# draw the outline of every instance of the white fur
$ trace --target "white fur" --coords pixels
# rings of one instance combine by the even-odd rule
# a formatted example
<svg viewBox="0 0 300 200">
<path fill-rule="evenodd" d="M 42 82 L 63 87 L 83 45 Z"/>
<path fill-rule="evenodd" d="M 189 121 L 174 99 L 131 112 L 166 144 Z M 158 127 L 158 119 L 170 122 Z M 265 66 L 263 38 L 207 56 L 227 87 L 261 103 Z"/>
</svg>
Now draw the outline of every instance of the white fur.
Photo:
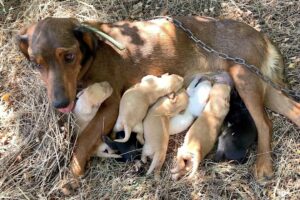
<svg viewBox="0 0 300 200">
<path fill-rule="evenodd" d="M 195 118 L 187 109 L 181 114 L 179 114 L 175 116 L 170 119 L 170 127 L 169 131 L 170 135 L 172 135 L 180 133 L 188 129 L 189 126 L 191 125 Z"/>
<path fill-rule="evenodd" d="M 211 82 L 205 80 L 201 82 L 196 86 L 196 85 L 199 80 L 198 76 L 191 82 L 187 89 L 187 92 L 189 96 L 189 102 L 186 110 L 181 114 L 179 114 L 175 116 L 170 119 L 170 135 L 172 135 L 180 133 L 188 129 L 188 127 L 192 124 L 196 117 L 200 116 L 209 98 L 210 91 L 212 87 Z"/>
<path fill-rule="evenodd" d="M 212 88 L 211 82 L 206 80 L 201 82 L 195 87 L 192 87 L 195 85 L 190 84 L 190 85 L 187 90 L 187 91 L 189 95 L 189 99 L 188 110 L 194 117 L 198 117 L 202 112 L 208 100 L 211 88 Z"/>
</svg>

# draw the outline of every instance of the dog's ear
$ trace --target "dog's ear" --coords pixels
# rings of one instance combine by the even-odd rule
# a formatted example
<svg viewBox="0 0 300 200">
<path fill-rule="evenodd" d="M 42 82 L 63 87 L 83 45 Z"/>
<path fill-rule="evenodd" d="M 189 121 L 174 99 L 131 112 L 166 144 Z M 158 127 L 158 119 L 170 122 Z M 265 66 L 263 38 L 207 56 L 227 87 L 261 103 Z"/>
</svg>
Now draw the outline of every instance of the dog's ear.
<svg viewBox="0 0 300 200">
<path fill-rule="evenodd" d="M 19 47 L 21 51 L 28 60 L 29 58 L 28 50 L 29 44 L 29 37 L 27 33 L 28 27 L 24 28 L 23 28 L 16 37 L 16 40 Z"/>
<path fill-rule="evenodd" d="M 74 30 L 74 34 L 77 39 L 78 40 L 80 44 L 80 48 L 83 54 L 90 53 L 94 54 L 96 51 L 97 46 L 98 42 L 98 39 L 93 33 L 82 26 L 78 25 Z"/>
</svg>

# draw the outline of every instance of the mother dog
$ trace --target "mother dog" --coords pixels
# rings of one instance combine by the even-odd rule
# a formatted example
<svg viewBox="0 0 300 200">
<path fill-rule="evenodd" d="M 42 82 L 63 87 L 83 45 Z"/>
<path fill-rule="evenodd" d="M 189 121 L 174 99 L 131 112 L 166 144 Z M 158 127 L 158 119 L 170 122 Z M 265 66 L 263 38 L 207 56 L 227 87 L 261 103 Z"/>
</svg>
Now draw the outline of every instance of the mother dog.
<svg viewBox="0 0 300 200">
<path fill-rule="evenodd" d="M 79 86 L 85 86 L 97 82 L 108 81 L 112 86 L 114 91 L 111 97 L 105 101 L 94 118 L 78 139 L 71 163 L 71 170 L 75 176 L 83 175 L 86 162 L 96 149 L 101 140 L 101 136 L 110 132 L 117 118 L 120 99 L 123 92 L 131 86 L 141 80 L 143 76 L 150 74 L 159 75 L 166 73 L 182 75 L 189 81 L 194 73 L 211 71 L 224 70 L 229 72 L 234 81 L 235 86 L 254 120 L 258 131 L 258 153 L 255 168 L 255 174 L 257 178 L 269 177 L 273 175 L 271 151 L 272 124 L 268 118 L 264 106 L 284 115 L 300 127 L 300 105 L 265 83 L 254 74 L 250 72 L 243 66 L 227 60 L 222 59 L 200 48 L 188 37 L 184 31 L 165 19 L 132 22 L 128 21 L 117 22 L 112 24 L 97 22 L 84 22 L 91 26 L 106 33 L 116 40 L 126 46 L 125 50 L 120 50 L 106 40 L 98 38 L 94 32 L 84 29 L 78 20 L 70 18 L 46 18 L 20 31 L 18 38 L 20 48 L 26 57 L 35 63 L 47 88 L 49 99 L 53 106 L 63 112 L 68 112 L 72 110 L 76 95 L 76 91 Z M 248 63 L 257 66 L 263 74 L 282 86 L 283 64 L 281 55 L 266 36 L 245 24 L 231 20 L 219 20 L 202 17 L 175 17 L 180 21 L 198 38 L 216 50 L 243 59 Z"/>
</svg>

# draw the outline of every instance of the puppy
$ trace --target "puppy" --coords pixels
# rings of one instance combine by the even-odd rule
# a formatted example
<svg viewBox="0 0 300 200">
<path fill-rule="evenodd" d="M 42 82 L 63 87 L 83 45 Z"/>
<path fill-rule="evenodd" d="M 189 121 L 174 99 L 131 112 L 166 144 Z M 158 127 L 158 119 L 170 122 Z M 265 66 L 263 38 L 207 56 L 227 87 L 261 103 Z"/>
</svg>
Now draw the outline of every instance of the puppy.
<svg viewBox="0 0 300 200">
<path fill-rule="evenodd" d="M 131 131 L 137 132 L 139 141 L 143 143 L 142 139 L 143 129 L 141 125 L 142 121 L 145 117 L 147 113 L 149 106 L 156 102 L 158 98 L 163 96 L 177 91 L 182 88 L 183 84 L 183 78 L 177 75 L 173 74 L 171 75 L 165 74 L 160 77 L 158 77 L 151 75 L 146 76 L 141 80 L 142 81 L 126 91 L 122 97 L 120 102 L 119 115 L 117 121 L 115 125 L 114 130 L 116 132 L 123 130 L 125 131 L 125 135 L 124 139 L 118 139 L 114 141 L 121 142 L 125 142 L 129 139 Z M 135 130 L 137 129 L 137 124 L 140 130 Z"/>
<path fill-rule="evenodd" d="M 169 135 L 169 119 L 186 108 L 188 103 L 188 98 L 187 94 L 184 89 L 181 89 L 176 96 L 172 99 L 168 97 L 163 97 L 158 100 L 150 109 L 143 123 L 144 128 L 144 132 L 145 142 L 142 153 L 142 162 L 146 163 L 148 157 L 153 159 L 148 171 L 147 172 L 147 176 L 155 169 L 155 178 L 156 180 L 160 178 L 160 170 L 165 160 L 168 145 Z"/>
<path fill-rule="evenodd" d="M 113 90 L 109 83 L 107 82 L 103 82 L 99 83 L 95 83 L 89 86 L 77 94 L 78 101 L 77 99 L 73 112 L 76 118 L 76 122 L 79 127 L 78 133 L 80 134 L 86 127 L 91 120 L 92 120 L 102 103 L 104 101 L 112 94 Z"/>
<path fill-rule="evenodd" d="M 199 75 L 194 78 L 187 88 L 187 92 L 189 97 L 189 100 L 187 108 L 183 113 L 180 113 L 170 119 L 170 135 L 172 135 L 180 133 L 188 129 L 195 119 L 196 117 L 200 116 L 208 100 L 211 88 L 212 88 L 211 81 L 207 80 L 204 76 Z"/>
<path fill-rule="evenodd" d="M 257 130 L 254 122 L 250 114 L 245 105 L 238 94 L 237 91 L 233 91 L 231 95 L 230 106 L 230 110 L 224 121 L 225 127 L 218 139 L 218 145 L 215 158 L 216 161 L 220 161 L 226 159 L 231 160 L 235 160 L 242 163 L 245 159 L 247 150 L 255 141 L 257 137 Z"/>
<path fill-rule="evenodd" d="M 110 137 L 106 136 L 104 136 L 104 142 L 112 149 L 116 151 L 120 154 L 121 157 L 116 160 L 119 161 L 124 162 L 136 160 L 140 159 L 142 146 L 138 140 L 137 139 L 137 134 L 133 132 L 132 133 L 128 141 L 124 143 L 117 142 L 112 140 Z M 124 130 L 119 132 L 115 133 L 115 139 L 117 139 L 124 138 L 125 134 Z"/>
<path fill-rule="evenodd" d="M 78 134 L 80 135 L 82 132 L 93 118 L 101 105 L 108 97 L 112 95 L 113 90 L 111 86 L 108 82 L 102 82 L 100 83 L 95 83 L 89 86 L 77 94 L 78 99 L 75 105 L 73 112 L 76 118 L 76 123 L 77 123 L 79 127 Z M 114 151 L 109 148 L 105 143 L 101 143 L 98 148 L 95 154 L 96 156 L 101 157 L 111 157 L 118 158 L 121 156 L 114 154 Z"/>
<path fill-rule="evenodd" d="M 232 85 L 232 81 L 230 77 L 227 73 L 222 73 L 213 77 L 215 81 L 212 88 L 210 92 L 209 99 L 201 115 L 197 118 L 188 131 L 184 139 L 183 145 L 178 149 L 177 158 L 177 164 L 175 168 L 170 171 L 173 173 L 173 179 L 177 180 L 179 178 L 187 172 L 190 172 L 189 178 L 192 178 L 196 172 L 199 166 L 200 162 L 210 151 L 217 139 L 217 136 L 219 132 L 224 119 L 226 116 L 229 110 L 230 93 Z"/>
</svg>

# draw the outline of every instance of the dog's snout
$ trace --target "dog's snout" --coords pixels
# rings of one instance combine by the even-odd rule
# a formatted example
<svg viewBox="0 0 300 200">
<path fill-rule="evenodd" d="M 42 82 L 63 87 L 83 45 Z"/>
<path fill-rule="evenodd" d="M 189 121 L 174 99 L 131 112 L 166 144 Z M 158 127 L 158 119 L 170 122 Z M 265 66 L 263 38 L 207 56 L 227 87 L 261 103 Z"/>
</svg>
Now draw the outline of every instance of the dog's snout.
<svg viewBox="0 0 300 200">
<path fill-rule="evenodd" d="M 70 103 L 70 100 L 68 98 L 64 97 L 65 98 L 61 98 L 53 100 L 53 106 L 58 109 L 59 108 L 63 108 L 67 107 Z"/>
<path fill-rule="evenodd" d="M 60 87 L 58 85 L 54 91 L 54 97 L 52 101 L 53 106 L 58 109 L 60 108 L 64 108 L 68 106 L 71 103 L 69 97 L 65 94 L 66 92 L 65 93 L 65 89 L 64 87 Z"/>
</svg>

